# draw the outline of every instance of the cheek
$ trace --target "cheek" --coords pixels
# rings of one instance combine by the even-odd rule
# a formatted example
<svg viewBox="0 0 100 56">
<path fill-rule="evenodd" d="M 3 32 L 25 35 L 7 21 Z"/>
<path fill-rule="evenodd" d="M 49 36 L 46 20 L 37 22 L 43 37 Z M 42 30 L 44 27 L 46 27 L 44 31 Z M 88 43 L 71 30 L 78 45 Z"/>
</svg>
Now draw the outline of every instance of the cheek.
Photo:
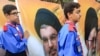
<svg viewBox="0 0 100 56">
<path fill-rule="evenodd" d="M 87 40 L 86 43 L 87 48 L 89 48 L 89 44 Z"/>
<path fill-rule="evenodd" d="M 100 33 L 99 31 L 97 38 L 97 42 L 98 44 L 96 45 L 100 45 Z"/>
<path fill-rule="evenodd" d="M 49 47 L 48 43 L 43 43 L 44 50 L 47 52 L 49 51 Z"/>
<path fill-rule="evenodd" d="M 100 32 L 98 32 L 97 40 L 100 40 Z"/>
<path fill-rule="evenodd" d="M 75 20 L 79 19 L 78 18 L 78 15 L 76 14 L 74 14 L 72 18 Z"/>
<path fill-rule="evenodd" d="M 11 17 L 10 20 L 13 21 L 15 20 Z"/>
<path fill-rule="evenodd" d="M 12 14 L 12 18 L 15 19 L 18 17 L 14 15 L 13 16 Z"/>
<path fill-rule="evenodd" d="M 76 14 L 76 18 L 79 19 L 80 15 L 78 14 Z"/>
<path fill-rule="evenodd" d="M 96 49 L 96 44 L 94 43 L 95 44 L 91 44 L 91 48 L 92 50 Z"/>
<path fill-rule="evenodd" d="M 57 39 L 56 37 L 56 39 L 52 41 L 55 48 L 57 48 L 57 42 L 58 44 Z"/>
<path fill-rule="evenodd" d="M 9 17 L 12 19 L 10 20 L 13 20 L 14 22 L 15 18 L 14 16 Z"/>
</svg>

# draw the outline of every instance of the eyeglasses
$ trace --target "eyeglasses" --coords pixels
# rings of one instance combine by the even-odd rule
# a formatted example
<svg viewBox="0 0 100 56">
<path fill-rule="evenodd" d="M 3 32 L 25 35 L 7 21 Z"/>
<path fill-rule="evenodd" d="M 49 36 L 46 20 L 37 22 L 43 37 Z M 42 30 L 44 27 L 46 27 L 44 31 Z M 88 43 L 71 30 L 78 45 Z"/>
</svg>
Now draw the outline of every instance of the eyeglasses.
<svg viewBox="0 0 100 56">
<path fill-rule="evenodd" d="M 10 13 L 10 15 L 19 15 L 17 14 L 21 12 L 12 12 L 14 13 Z"/>
<path fill-rule="evenodd" d="M 92 40 L 88 40 L 90 46 L 92 43 L 92 45 L 96 45 L 96 39 L 95 36 Z"/>
</svg>

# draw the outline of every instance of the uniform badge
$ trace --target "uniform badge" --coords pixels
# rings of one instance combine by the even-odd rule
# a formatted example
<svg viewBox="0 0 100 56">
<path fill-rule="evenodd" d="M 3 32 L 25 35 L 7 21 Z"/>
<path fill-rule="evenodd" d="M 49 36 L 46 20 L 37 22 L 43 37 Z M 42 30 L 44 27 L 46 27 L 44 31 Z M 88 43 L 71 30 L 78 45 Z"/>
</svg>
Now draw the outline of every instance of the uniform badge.
<svg viewBox="0 0 100 56">
<path fill-rule="evenodd" d="M 78 52 L 81 52 L 82 51 L 81 46 L 76 47 L 78 48 Z"/>
<path fill-rule="evenodd" d="M 16 34 L 13 35 L 18 36 L 17 32 Z"/>
</svg>

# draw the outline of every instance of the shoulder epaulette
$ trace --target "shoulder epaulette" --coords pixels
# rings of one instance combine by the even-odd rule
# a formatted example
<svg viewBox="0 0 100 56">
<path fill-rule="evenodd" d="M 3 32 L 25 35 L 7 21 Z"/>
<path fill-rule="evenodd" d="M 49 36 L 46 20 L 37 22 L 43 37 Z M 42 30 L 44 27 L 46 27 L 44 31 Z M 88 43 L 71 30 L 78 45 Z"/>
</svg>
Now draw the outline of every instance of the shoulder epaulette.
<svg viewBox="0 0 100 56">
<path fill-rule="evenodd" d="M 6 32 L 8 29 L 7 25 L 4 25 L 3 27 L 3 31 Z"/>
</svg>

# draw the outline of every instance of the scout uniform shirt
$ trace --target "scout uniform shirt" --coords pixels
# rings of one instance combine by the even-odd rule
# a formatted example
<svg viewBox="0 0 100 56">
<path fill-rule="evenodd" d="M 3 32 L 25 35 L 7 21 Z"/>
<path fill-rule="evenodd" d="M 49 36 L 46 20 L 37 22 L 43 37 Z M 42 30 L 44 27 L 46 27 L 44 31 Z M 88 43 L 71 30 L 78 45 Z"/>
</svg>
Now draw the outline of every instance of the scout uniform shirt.
<svg viewBox="0 0 100 56">
<path fill-rule="evenodd" d="M 8 23 L 2 28 L 4 28 L 2 33 L 0 35 L 0 47 L 1 47 L 7 51 L 11 52 L 12 53 L 19 53 L 25 51 L 26 47 L 26 43 L 27 41 L 24 37 L 23 29 L 22 28 L 20 24 L 16 25 L 16 26 L 10 23 Z"/>
<path fill-rule="evenodd" d="M 70 21 L 66 21 L 66 23 L 62 28 L 58 34 L 58 56 L 83 56 L 82 49 L 82 48 L 79 37 L 78 38 L 76 27 L 75 29 L 75 24 Z"/>
</svg>

